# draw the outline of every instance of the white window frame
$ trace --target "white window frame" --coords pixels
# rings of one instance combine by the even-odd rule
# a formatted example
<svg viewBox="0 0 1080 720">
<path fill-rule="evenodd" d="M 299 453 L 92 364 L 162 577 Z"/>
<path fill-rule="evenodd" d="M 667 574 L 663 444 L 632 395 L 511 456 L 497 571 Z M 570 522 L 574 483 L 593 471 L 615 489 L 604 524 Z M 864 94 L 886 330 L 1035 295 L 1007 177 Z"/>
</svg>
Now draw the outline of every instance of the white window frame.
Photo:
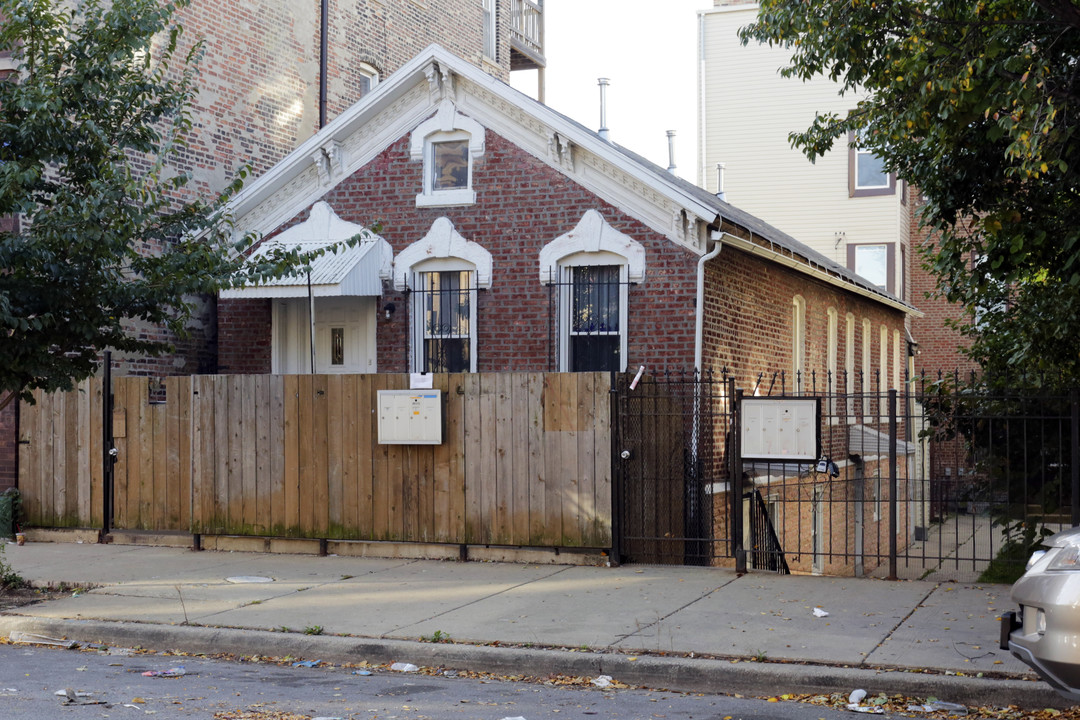
<svg viewBox="0 0 1080 720">
<path fill-rule="evenodd" d="M 462 206 L 476 204 L 476 193 L 473 183 L 473 171 L 476 160 L 485 153 L 485 128 L 474 120 L 457 112 L 452 102 L 444 101 L 434 116 L 417 126 L 410 136 L 410 159 L 424 163 L 421 191 L 416 197 L 416 207 Z M 434 144 L 461 140 L 468 141 L 468 178 L 466 187 L 441 190 L 433 189 L 434 167 Z"/>
<path fill-rule="evenodd" d="M 571 371 L 570 345 L 573 335 L 571 314 L 573 287 L 573 267 L 614 266 L 619 267 L 619 371 L 624 372 L 627 367 L 628 337 L 627 329 L 628 315 L 628 294 L 629 274 L 626 258 L 608 252 L 573 254 L 559 261 L 559 292 L 558 305 L 560 336 L 558 361 L 561 373 Z"/>
<path fill-rule="evenodd" d="M 854 378 L 856 365 L 855 360 L 855 316 L 849 312 L 845 316 L 845 385 L 844 389 L 846 400 L 848 423 L 853 424 L 857 421 L 854 412 Z"/>
<path fill-rule="evenodd" d="M 425 353 L 426 341 L 430 339 L 427 332 L 425 298 L 430 294 L 425 290 L 424 275 L 431 273 L 448 272 L 467 272 L 469 280 L 469 316 L 468 321 L 469 367 L 468 372 L 477 373 L 477 307 L 478 293 L 476 268 L 472 264 L 458 258 L 445 258 L 426 261 L 412 266 L 411 271 L 412 285 L 410 316 L 410 371 L 416 373 L 426 372 L 425 363 Z"/>
<path fill-rule="evenodd" d="M 560 329 L 558 366 L 561 372 L 569 372 L 569 351 L 570 273 L 567 268 L 578 266 L 603 265 L 616 265 L 620 267 L 620 306 L 619 310 L 620 358 L 620 371 L 625 371 L 628 363 L 628 350 L 629 284 L 643 281 L 645 269 L 645 251 L 643 246 L 632 238 L 610 226 L 597 210 L 589 209 L 573 229 L 546 244 L 539 254 L 539 279 L 544 286 L 559 282 L 559 325 Z"/>
<path fill-rule="evenodd" d="M 481 0 L 483 53 L 491 61 L 498 62 L 498 7 L 497 0 Z"/>
<path fill-rule="evenodd" d="M 420 273 L 444 271 L 470 271 L 470 291 L 473 295 L 470 305 L 470 348 L 469 352 L 470 372 L 477 372 L 477 339 L 479 328 L 477 321 L 478 291 L 490 288 L 492 275 L 492 258 L 490 252 L 477 243 L 466 239 L 458 233 L 449 218 L 441 217 L 434 221 L 430 230 L 423 238 L 413 243 L 399 253 L 394 261 L 393 283 L 396 291 L 422 287 Z M 422 293 L 415 293 L 410 302 L 409 355 L 411 372 L 421 372 L 423 368 L 423 345 L 424 335 Z"/>
<path fill-rule="evenodd" d="M 827 310 L 827 346 L 826 350 L 827 366 L 826 390 L 828 394 L 827 406 L 830 424 L 837 424 L 841 420 L 837 416 L 837 396 L 839 391 L 838 374 L 839 328 L 839 317 L 836 308 L 829 306 Z"/>
<path fill-rule="evenodd" d="M 892 387 L 898 391 L 901 389 L 901 332 L 897 329 L 893 329 L 893 345 L 892 343 L 893 352 Z"/>
<path fill-rule="evenodd" d="M 792 300 L 792 368 L 793 372 L 792 385 L 794 393 L 800 393 L 805 384 L 806 346 L 806 300 L 800 295 L 795 295 Z"/>
<path fill-rule="evenodd" d="M 362 94 L 361 97 L 365 96 L 373 90 L 378 84 L 380 80 L 380 75 L 378 70 L 371 64 L 364 62 L 359 62 L 354 67 L 355 72 L 368 80 L 368 86 L 367 91 Z"/>
</svg>

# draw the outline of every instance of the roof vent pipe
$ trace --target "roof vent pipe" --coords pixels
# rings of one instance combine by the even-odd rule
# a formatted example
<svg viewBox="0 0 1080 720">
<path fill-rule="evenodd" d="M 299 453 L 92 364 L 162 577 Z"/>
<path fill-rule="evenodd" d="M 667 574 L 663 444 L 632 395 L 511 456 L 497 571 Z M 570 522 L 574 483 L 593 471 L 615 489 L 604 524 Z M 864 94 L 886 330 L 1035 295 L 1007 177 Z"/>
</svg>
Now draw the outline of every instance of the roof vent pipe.
<svg viewBox="0 0 1080 720">
<path fill-rule="evenodd" d="M 674 174 L 676 168 L 674 156 L 674 143 L 675 131 L 673 130 L 666 131 L 668 142 L 669 163 L 667 170 L 669 173 Z"/>
<path fill-rule="evenodd" d="M 609 83 L 609 78 L 599 78 L 598 83 L 600 90 L 600 124 L 599 135 L 604 141 L 609 141 L 609 131 L 607 127 L 606 112 L 606 90 Z"/>
<path fill-rule="evenodd" d="M 726 194 L 724 188 L 724 175 L 725 163 L 721 162 L 716 165 L 717 171 L 717 190 L 716 195 L 719 200 L 726 200 Z"/>
</svg>

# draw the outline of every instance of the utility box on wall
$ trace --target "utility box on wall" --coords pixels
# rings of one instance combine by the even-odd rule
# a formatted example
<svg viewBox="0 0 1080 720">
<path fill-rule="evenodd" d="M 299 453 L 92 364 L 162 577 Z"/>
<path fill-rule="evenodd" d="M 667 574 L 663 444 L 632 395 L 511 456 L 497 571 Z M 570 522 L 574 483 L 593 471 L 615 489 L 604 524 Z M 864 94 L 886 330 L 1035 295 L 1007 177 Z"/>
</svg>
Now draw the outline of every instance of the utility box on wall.
<svg viewBox="0 0 1080 720">
<path fill-rule="evenodd" d="M 818 457 L 820 446 L 820 404 L 818 398 L 744 398 L 740 409 L 741 453 L 743 459 L 814 462 Z"/>
<path fill-rule="evenodd" d="M 443 441 L 443 419 L 441 390 L 436 389 L 412 390 L 378 390 L 378 444 L 388 444 L 440 445 Z"/>
</svg>

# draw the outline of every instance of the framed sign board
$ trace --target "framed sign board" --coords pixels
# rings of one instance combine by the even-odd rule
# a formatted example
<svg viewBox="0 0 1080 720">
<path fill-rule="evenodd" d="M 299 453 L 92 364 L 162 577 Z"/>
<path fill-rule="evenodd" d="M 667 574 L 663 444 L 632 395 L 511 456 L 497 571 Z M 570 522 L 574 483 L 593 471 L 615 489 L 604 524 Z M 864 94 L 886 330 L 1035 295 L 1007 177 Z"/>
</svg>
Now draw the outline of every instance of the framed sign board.
<svg viewBox="0 0 1080 720">
<path fill-rule="evenodd" d="M 820 398 L 754 398 L 742 398 L 740 409 L 741 458 L 750 460 L 816 462 L 820 452 Z"/>
</svg>

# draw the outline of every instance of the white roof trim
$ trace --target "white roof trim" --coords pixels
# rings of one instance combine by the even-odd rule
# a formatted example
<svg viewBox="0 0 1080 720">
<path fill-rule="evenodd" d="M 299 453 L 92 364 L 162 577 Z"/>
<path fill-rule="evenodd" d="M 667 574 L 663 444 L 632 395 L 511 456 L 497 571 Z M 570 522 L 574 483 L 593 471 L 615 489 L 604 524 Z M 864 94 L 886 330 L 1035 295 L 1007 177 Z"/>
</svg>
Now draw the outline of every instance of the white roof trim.
<svg viewBox="0 0 1080 720">
<path fill-rule="evenodd" d="M 632 238 L 611 226 L 596 209 L 589 209 L 582 217 L 574 229 L 549 242 L 539 253 L 540 280 L 543 284 L 557 281 L 558 273 L 553 271 L 562 259 L 578 253 L 596 253 L 605 252 L 614 254 L 624 258 L 627 268 L 629 281 L 634 283 L 643 281 L 645 267 L 645 251 L 643 246 Z"/>
<path fill-rule="evenodd" d="M 488 289 L 491 283 L 493 261 L 490 252 L 477 243 L 466 239 L 456 231 L 451 220 L 445 216 L 436 219 L 428 233 L 421 239 L 413 243 L 399 253 L 394 262 L 394 288 L 399 291 L 405 290 L 409 274 L 414 266 L 425 261 L 433 259 L 459 258 L 472 265 L 476 272 L 476 286 L 480 289 Z"/>
<path fill-rule="evenodd" d="M 318 296 L 381 296 L 383 280 L 389 280 L 392 272 L 392 249 L 388 242 L 365 227 L 340 219 L 326 202 L 320 201 L 312 207 L 308 220 L 290 228 L 260 245 L 251 255 L 252 262 L 266 256 L 273 249 L 296 249 L 304 253 L 332 246 L 339 246 L 314 259 L 310 264 L 310 273 L 302 272 L 296 275 L 272 279 L 256 284 L 221 291 L 220 297 L 224 299 L 240 299 L 298 297 L 306 297 L 310 278 L 311 294 Z M 361 241 L 349 246 L 341 244 L 359 235 L 364 237 Z"/>
</svg>

